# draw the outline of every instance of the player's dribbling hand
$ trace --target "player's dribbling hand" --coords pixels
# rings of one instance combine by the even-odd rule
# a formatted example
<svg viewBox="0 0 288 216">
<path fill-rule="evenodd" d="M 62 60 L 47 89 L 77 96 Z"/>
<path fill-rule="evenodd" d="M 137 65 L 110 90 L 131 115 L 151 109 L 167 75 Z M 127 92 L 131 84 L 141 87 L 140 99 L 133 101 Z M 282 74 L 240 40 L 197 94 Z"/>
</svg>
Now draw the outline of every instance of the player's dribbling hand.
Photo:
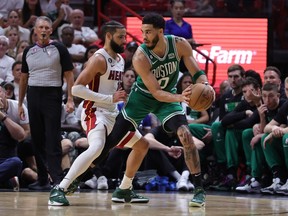
<svg viewBox="0 0 288 216">
<path fill-rule="evenodd" d="M 190 96 L 192 92 L 192 88 L 193 84 L 190 85 L 182 91 L 182 95 L 183 99 L 181 102 L 187 102 L 185 103 L 189 104 L 190 98 Z"/>
<path fill-rule="evenodd" d="M 127 98 L 127 93 L 122 88 L 118 90 L 113 94 L 113 103 L 120 102 L 118 101 L 122 101 L 126 102 Z"/>
</svg>

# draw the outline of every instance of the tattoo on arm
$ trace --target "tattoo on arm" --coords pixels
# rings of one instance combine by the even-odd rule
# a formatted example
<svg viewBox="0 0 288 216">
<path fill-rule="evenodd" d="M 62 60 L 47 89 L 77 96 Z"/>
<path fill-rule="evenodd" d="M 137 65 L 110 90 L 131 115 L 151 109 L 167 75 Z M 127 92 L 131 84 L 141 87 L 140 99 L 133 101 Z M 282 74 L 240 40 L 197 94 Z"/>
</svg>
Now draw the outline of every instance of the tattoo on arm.
<svg viewBox="0 0 288 216">
<path fill-rule="evenodd" d="M 179 41 L 183 41 L 183 38 L 181 37 L 177 37 L 176 35 L 175 40 L 175 42 L 178 43 Z"/>
</svg>

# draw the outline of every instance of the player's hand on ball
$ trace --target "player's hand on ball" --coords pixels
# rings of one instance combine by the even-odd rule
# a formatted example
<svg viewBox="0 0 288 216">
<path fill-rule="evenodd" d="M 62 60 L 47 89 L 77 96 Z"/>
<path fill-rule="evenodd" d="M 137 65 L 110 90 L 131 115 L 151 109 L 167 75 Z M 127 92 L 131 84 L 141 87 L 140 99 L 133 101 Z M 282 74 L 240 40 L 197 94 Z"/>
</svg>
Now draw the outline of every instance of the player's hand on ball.
<svg viewBox="0 0 288 216">
<path fill-rule="evenodd" d="M 198 111 L 203 111 L 209 109 L 215 99 L 215 92 L 212 86 L 211 86 L 207 83 L 197 83 L 191 86 L 191 90 L 190 99 L 188 104 L 191 109 Z"/>
<path fill-rule="evenodd" d="M 122 101 L 126 102 L 127 97 L 127 93 L 122 88 L 118 90 L 113 94 L 113 103 L 120 102 L 118 101 Z"/>
<path fill-rule="evenodd" d="M 181 102 L 187 102 L 185 103 L 189 104 L 190 98 L 190 96 L 192 92 L 192 88 L 193 84 L 191 84 L 191 85 L 187 87 L 187 88 L 182 91 L 182 95 L 184 100 Z"/>
</svg>

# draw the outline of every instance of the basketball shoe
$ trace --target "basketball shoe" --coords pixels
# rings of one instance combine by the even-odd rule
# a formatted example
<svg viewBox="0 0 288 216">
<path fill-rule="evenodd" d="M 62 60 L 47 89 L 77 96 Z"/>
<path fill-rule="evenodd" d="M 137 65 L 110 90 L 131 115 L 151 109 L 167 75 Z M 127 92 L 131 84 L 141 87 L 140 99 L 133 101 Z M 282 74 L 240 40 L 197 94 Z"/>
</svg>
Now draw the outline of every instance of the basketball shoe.
<svg viewBox="0 0 288 216">
<path fill-rule="evenodd" d="M 57 186 L 54 186 L 50 193 L 49 199 L 48 201 L 48 205 L 55 206 L 68 206 L 70 205 L 69 202 L 65 196 L 65 193 L 62 188 L 59 187 L 59 185 L 55 185 Z"/>
<path fill-rule="evenodd" d="M 288 195 L 288 181 L 287 179 L 286 183 L 279 188 L 275 190 L 276 194 L 287 195 Z"/>
<path fill-rule="evenodd" d="M 189 203 L 189 207 L 201 207 L 205 206 L 205 202 L 206 194 L 203 188 L 202 187 L 198 187 L 196 188 L 195 189 L 194 196 Z"/>
<path fill-rule="evenodd" d="M 273 181 L 273 183 L 269 186 L 265 188 L 263 188 L 261 189 L 261 193 L 266 194 L 275 194 L 275 193 L 282 185 L 280 178 L 274 178 Z"/>
<path fill-rule="evenodd" d="M 112 201 L 118 203 L 148 203 L 149 201 L 149 199 L 145 197 L 138 195 L 132 190 L 134 189 L 124 189 L 116 188 L 112 195 Z"/>
<path fill-rule="evenodd" d="M 236 187 L 236 191 L 238 192 L 251 193 L 259 193 L 261 188 L 261 184 L 254 178 L 251 178 L 249 182 L 246 184 L 245 185 Z"/>
</svg>

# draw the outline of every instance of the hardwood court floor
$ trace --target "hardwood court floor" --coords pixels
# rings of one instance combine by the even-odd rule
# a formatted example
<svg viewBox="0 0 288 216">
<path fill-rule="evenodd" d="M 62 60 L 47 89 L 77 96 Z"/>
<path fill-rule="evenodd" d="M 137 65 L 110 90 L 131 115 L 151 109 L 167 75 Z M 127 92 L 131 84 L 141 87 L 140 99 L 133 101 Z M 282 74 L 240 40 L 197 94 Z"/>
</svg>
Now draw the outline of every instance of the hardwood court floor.
<svg viewBox="0 0 288 216">
<path fill-rule="evenodd" d="M 188 208 L 188 201 L 192 197 L 191 193 L 169 192 L 163 193 L 139 191 L 140 193 L 150 198 L 149 204 L 116 204 L 111 202 L 111 191 L 107 191 L 103 192 L 99 191 L 81 192 L 68 197 L 71 205 L 67 207 L 49 207 L 47 203 L 49 192 L 31 192 L 26 191 L 22 192 L 0 192 L 0 216 L 85 216 L 87 215 L 104 216 L 175 216 L 194 215 L 198 216 L 209 215 L 214 216 L 235 215 L 240 216 L 249 215 L 288 215 L 288 197 L 252 195 L 243 195 L 236 193 L 218 193 L 207 191 L 206 208 Z"/>
</svg>

